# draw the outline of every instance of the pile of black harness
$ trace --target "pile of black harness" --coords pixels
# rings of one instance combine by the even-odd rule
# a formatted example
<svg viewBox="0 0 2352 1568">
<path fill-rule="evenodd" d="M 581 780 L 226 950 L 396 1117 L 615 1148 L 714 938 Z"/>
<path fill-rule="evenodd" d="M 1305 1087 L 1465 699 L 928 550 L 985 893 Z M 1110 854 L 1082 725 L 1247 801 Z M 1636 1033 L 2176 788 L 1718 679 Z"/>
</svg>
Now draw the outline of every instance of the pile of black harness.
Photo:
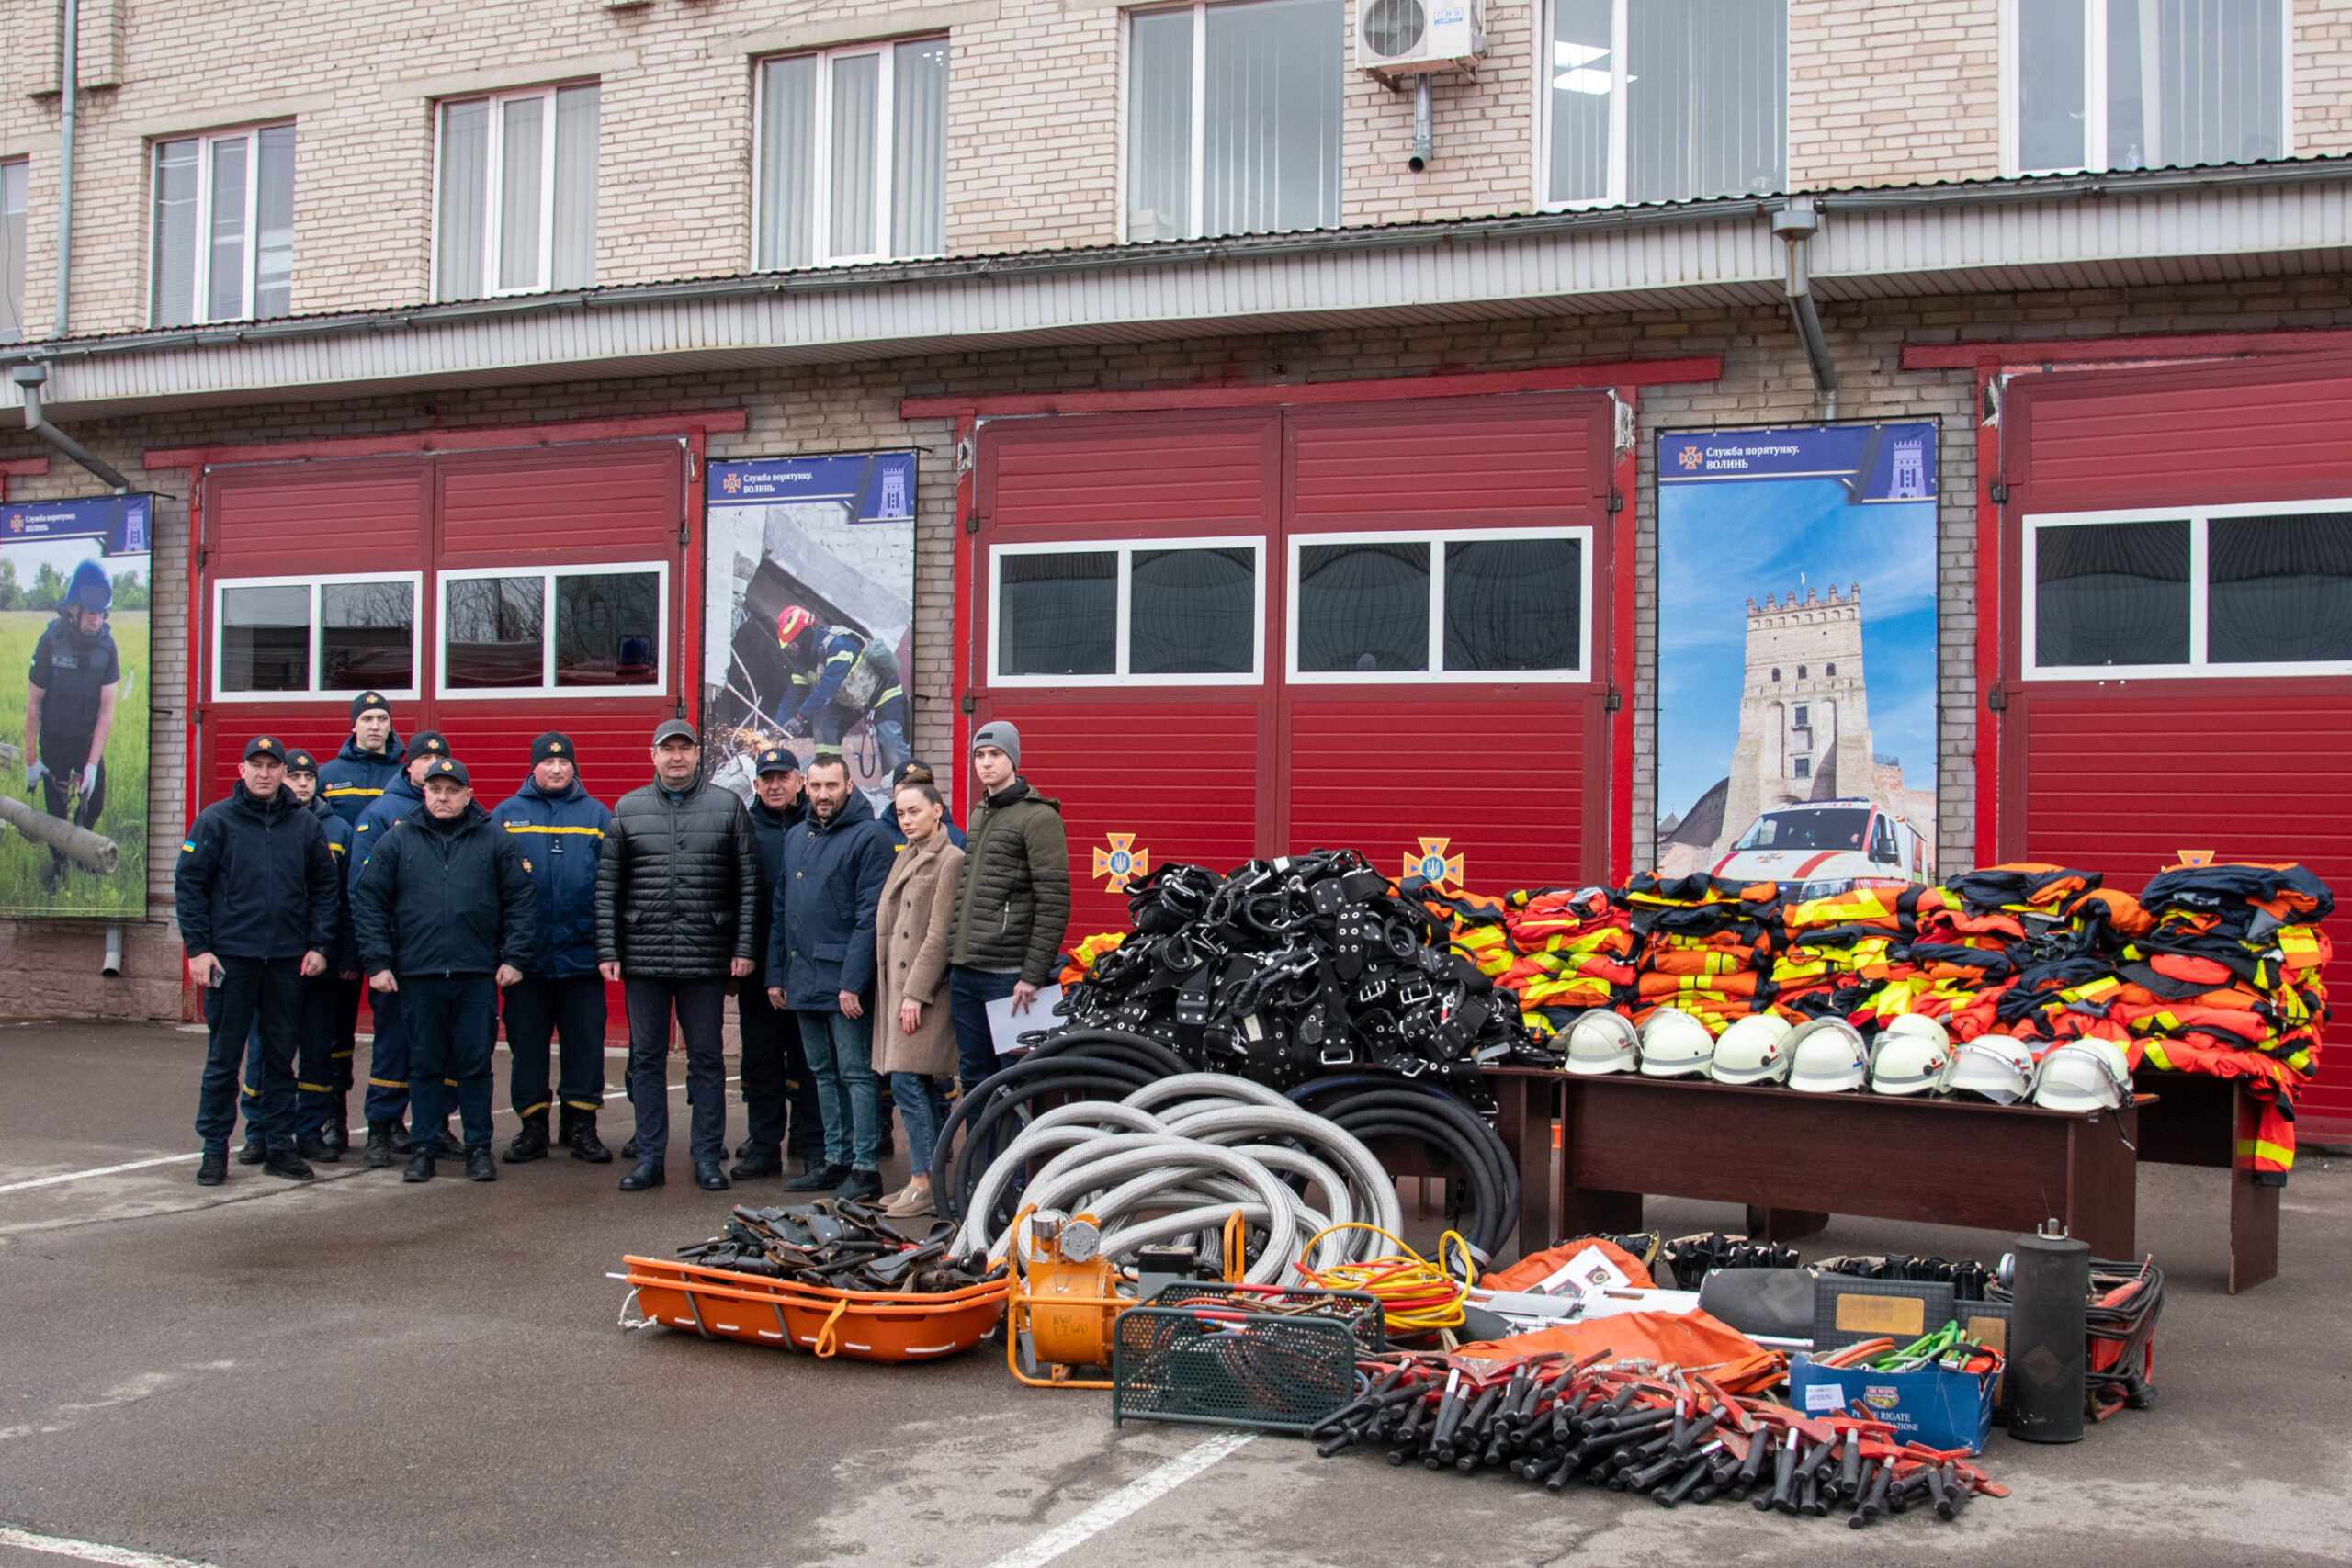
<svg viewBox="0 0 2352 1568">
<path fill-rule="evenodd" d="M 1200 1069 L 1232 1073 L 1284 1090 L 1340 1066 L 1435 1077 L 1475 1095 L 1479 1067 L 1514 1061 L 1549 1066 L 1555 1060 L 1533 1045 L 1521 1022 L 1519 998 L 1451 948 L 1449 921 L 1411 897 L 1399 896 L 1360 852 L 1318 851 L 1247 863 L 1225 877 L 1192 863 L 1163 863 L 1128 888 L 1134 935 L 1097 961 L 1088 979 L 1069 988 L 1063 1010 L 1072 1026 L 1122 1030 L 1162 1042 Z"/>
<path fill-rule="evenodd" d="M 910 1234 L 871 1207 L 850 1201 L 821 1200 L 814 1203 L 757 1209 L 734 1207 L 723 1235 L 679 1250 L 678 1257 L 702 1266 L 820 1287 L 865 1292 L 944 1293 L 981 1282 L 991 1271 L 985 1255 L 962 1259 L 946 1255 L 956 1227 L 941 1220 Z"/>
</svg>

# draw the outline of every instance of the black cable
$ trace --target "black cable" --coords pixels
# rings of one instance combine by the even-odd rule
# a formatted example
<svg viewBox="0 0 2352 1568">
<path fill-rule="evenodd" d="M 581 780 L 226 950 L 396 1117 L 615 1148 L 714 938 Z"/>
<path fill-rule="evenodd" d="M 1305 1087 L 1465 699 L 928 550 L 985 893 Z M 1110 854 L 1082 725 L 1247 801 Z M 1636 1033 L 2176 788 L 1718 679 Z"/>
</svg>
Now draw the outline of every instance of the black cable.
<svg viewBox="0 0 2352 1568">
<path fill-rule="evenodd" d="M 1470 1239 L 1488 1257 L 1497 1256 L 1516 1230 L 1520 1197 L 1517 1168 L 1498 1134 L 1483 1120 L 1450 1094 L 1396 1086 L 1393 1080 L 1375 1082 L 1343 1095 L 1294 1095 L 1293 1099 L 1314 1098 L 1330 1101 L 1317 1111 L 1361 1137 L 1368 1134 L 1417 1136 L 1459 1159 L 1477 1196 L 1478 1224 Z"/>
<path fill-rule="evenodd" d="M 1083 1097 L 1120 1099 L 1164 1076 L 1127 1063 L 1072 1055 L 1057 1055 L 1041 1058 L 1024 1058 L 986 1079 L 967 1094 L 959 1097 L 937 1134 L 931 1170 L 934 1201 L 946 1201 L 952 1207 L 940 1211 L 944 1218 L 961 1219 L 961 1196 L 948 1179 L 951 1169 L 958 1169 L 978 1145 L 975 1137 L 966 1136 L 962 1152 L 956 1149 L 956 1131 L 979 1122 L 993 1106 L 1001 1103 L 1025 1104 L 1037 1091 L 1031 1086 L 1047 1077 L 1077 1074 L 1087 1081 L 1062 1085 L 1061 1093 L 1080 1086 L 1091 1091 Z"/>
</svg>

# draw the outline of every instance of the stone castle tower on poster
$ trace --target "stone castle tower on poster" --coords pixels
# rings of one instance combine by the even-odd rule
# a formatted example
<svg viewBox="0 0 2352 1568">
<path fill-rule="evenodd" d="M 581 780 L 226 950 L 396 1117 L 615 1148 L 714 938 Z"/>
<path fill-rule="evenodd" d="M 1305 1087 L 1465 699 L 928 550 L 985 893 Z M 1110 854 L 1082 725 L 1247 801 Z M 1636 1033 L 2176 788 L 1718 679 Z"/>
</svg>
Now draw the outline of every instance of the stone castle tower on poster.
<svg viewBox="0 0 2352 1568">
<path fill-rule="evenodd" d="M 1843 599 L 1834 585 L 1826 601 L 1809 587 L 1802 603 L 1792 591 L 1784 604 L 1770 592 L 1760 608 L 1751 597 L 1747 607 L 1746 656 L 1738 739 L 1731 762 L 1724 816 L 1713 853 L 1722 855 L 1761 812 L 1796 802 L 1871 795 L 1874 771 L 1863 663 L 1860 596 L 1858 583 Z"/>
</svg>

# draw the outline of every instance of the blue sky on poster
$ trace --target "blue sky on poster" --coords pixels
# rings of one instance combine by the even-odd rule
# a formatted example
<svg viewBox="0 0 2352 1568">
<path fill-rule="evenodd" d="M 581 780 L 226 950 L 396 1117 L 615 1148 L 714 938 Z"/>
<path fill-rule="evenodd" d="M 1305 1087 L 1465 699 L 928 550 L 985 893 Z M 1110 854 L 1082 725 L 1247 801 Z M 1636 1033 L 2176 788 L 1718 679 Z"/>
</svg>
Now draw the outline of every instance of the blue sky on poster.
<svg viewBox="0 0 2352 1568">
<path fill-rule="evenodd" d="M 1865 675 L 1875 752 L 1901 757 L 1908 788 L 1936 786 L 1936 573 L 1934 503 L 1883 502 L 1849 506 L 1844 488 L 1831 479 L 1766 479 L 1661 487 L 1659 498 L 1658 817 L 1681 813 L 1726 774 L 1737 735 L 1747 601 L 1811 586 L 1821 593 L 1862 585 Z"/>
</svg>

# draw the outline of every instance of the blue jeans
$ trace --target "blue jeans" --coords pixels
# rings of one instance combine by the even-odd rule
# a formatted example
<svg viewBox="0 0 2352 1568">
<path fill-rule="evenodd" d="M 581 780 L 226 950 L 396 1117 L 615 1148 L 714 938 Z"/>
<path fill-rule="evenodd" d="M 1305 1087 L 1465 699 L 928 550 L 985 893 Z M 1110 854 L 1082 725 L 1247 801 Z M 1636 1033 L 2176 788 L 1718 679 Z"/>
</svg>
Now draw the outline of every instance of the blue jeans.
<svg viewBox="0 0 2352 1568">
<path fill-rule="evenodd" d="M 956 1033 L 962 1093 L 969 1095 L 980 1081 L 995 1074 L 1001 1065 L 996 1055 L 986 1011 L 986 1003 L 1010 997 L 1019 981 L 1018 974 L 986 971 L 956 965 L 950 968 L 949 994 L 951 1017 Z M 1039 1026 L 1049 1021 L 1040 1012 Z"/>
<path fill-rule="evenodd" d="M 948 1101 L 934 1077 L 922 1074 L 897 1072 L 890 1075 L 892 1094 L 908 1134 L 911 1175 L 926 1175 L 931 1167 L 939 1129 L 948 1113 Z"/>
<path fill-rule="evenodd" d="M 828 1165 L 868 1171 L 878 1170 L 881 1138 L 879 1083 L 872 1068 L 867 1019 L 849 1019 L 837 1011 L 796 1010 L 803 1051 L 816 1086 Z"/>
</svg>

